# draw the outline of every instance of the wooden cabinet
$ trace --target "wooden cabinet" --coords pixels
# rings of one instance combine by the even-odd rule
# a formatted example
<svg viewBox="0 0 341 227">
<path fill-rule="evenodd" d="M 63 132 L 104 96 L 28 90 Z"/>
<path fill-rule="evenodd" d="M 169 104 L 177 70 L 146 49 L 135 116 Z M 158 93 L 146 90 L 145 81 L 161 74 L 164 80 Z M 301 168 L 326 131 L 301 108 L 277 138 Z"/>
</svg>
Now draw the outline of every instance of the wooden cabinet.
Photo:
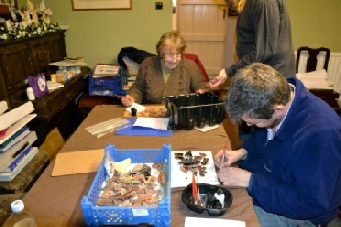
<svg viewBox="0 0 341 227">
<path fill-rule="evenodd" d="M 18 107 L 27 102 L 28 100 L 26 92 L 28 76 L 38 73 L 44 73 L 49 77 L 49 63 L 63 60 L 66 56 L 66 49 L 64 32 L 58 32 L 54 33 L 50 33 L 40 36 L 7 41 L 0 41 L 0 100 L 6 100 L 10 109 Z M 81 114 L 76 105 L 76 99 L 81 93 L 87 89 L 87 80 L 83 79 L 83 75 L 87 74 L 90 69 L 86 67 L 81 69 L 82 73 L 71 80 L 62 88 L 47 94 L 40 98 L 36 98 L 33 102 L 34 107 L 37 117 L 29 123 L 30 129 L 37 132 L 38 138 L 34 146 L 39 146 L 44 140 L 49 131 L 57 127 L 65 140 L 69 137 L 82 121 Z"/>
<path fill-rule="evenodd" d="M 48 74 L 48 63 L 63 60 L 66 55 L 66 50 L 64 34 L 63 32 L 58 32 L 54 33 L 49 33 L 42 36 L 30 37 L 19 39 L 18 40 L 0 41 L 0 100 L 6 100 L 10 108 L 18 107 L 27 101 L 26 93 L 27 81 L 28 76 L 38 73 L 44 73 Z"/>
</svg>

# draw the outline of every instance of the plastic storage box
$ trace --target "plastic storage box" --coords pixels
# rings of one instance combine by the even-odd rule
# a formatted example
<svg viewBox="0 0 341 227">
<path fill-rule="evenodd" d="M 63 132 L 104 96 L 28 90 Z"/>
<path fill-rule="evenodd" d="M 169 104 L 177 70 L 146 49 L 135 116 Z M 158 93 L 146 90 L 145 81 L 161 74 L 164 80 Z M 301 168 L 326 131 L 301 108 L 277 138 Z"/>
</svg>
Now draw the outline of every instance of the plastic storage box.
<svg viewBox="0 0 341 227">
<path fill-rule="evenodd" d="M 123 74 L 123 70 L 120 70 L 121 73 L 119 75 L 107 76 L 98 77 L 91 74 L 88 75 L 88 79 L 89 95 L 92 96 L 107 96 L 114 97 L 118 95 L 126 95 L 127 91 L 123 89 L 123 84 L 124 86 L 126 80 L 126 76 Z"/>
<path fill-rule="evenodd" d="M 171 147 L 169 144 L 165 144 L 161 149 L 123 149 L 117 150 L 113 145 L 107 145 L 104 152 L 109 152 L 112 158 L 116 161 L 122 161 L 128 158 L 132 159 L 132 163 L 145 163 L 164 162 L 168 173 L 165 174 L 166 183 L 164 183 L 162 201 L 156 206 L 125 207 L 115 206 L 99 206 L 96 204 L 102 189 L 102 184 L 107 176 L 104 166 L 104 159 L 100 165 L 98 171 L 87 195 L 82 198 L 81 203 L 82 212 L 87 225 L 88 226 L 117 225 L 137 225 L 142 223 L 152 225 L 156 227 L 166 227 L 170 226 L 171 220 L 171 175 L 170 177 L 171 169 L 170 161 L 171 155 Z"/>
<path fill-rule="evenodd" d="M 171 129 L 192 129 L 196 127 L 202 128 L 207 124 L 211 126 L 221 123 L 225 117 L 225 105 L 221 98 L 217 96 L 208 93 L 202 94 L 195 94 L 175 96 L 171 96 L 165 97 L 165 106 L 167 110 L 167 113 L 170 118 L 170 122 L 169 125 Z"/>
</svg>

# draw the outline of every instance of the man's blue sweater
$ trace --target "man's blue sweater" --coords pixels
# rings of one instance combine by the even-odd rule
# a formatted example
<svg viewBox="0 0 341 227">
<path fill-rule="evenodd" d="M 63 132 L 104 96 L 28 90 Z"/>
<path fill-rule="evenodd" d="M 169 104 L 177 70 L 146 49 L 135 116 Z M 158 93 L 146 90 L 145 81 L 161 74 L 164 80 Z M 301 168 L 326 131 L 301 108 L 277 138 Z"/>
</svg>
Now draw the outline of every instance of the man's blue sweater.
<svg viewBox="0 0 341 227">
<path fill-rule="evenodd" d="M 290 218 L 295 219 L 309 220 L 316 224 L 327 224 L 336 216 L 338 207 L 341 203 L 341 118 L 326 103 L 306 90 L 301 81 L 292 78 L 287 81 L 296 87 L 295 96 L 285 120 L 275 135 L 273 140 L 267 141 L 267 129 L 255 129 L 247 140 L 241 146 L 248 151 L 247 159 L 240 163 L 241 167 L 253 173 L 252 174 L 248 191 L 255 205 L 262 207 L 265 211 Z"/>
</svg>

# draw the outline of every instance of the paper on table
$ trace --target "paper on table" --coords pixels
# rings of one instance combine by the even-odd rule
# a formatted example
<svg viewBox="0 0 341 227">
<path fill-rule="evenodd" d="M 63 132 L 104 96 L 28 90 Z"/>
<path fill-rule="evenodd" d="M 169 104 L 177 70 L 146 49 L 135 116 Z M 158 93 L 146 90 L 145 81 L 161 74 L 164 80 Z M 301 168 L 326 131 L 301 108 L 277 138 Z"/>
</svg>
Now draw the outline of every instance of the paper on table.
<svg viewBox="0 0 341 227">
<path fill-rule="evenodd" d="M 78 151 L 59 153 L 57 154 L 55 162 L 51 176 L 58 176 L 65 175 L 82 173 L 97 172 L 100 164 L 103 159 L 104 155 L 104 149 L 97 149 L 99 150 Z"/>
<path fill-rule="evenodd" d="M 241 221 L 224 219 L 212 218 L 202 218 L 190 217 L 186 217 L 185 223 L 185 227 L 202 226 L 219 226 L 238 227 L 246 227 L 245 222 Z"/>
<path fill-rule="evenodd" d="M 145 110 L 145 107 L 142 105 L 136 103 L 132 103 L 132 106 L 125 109 L 127 110 L 125 111 L 132 112 L 131 109 L 132 108 L 134 108 L 138 111 L 136 112 L 141 112 Z"/>
<path fill-rule="evenodd" d="M 138 117 L 133 125 L 133 127 L 137 127 L 135 126 L 142 127 L 155 129 L 162 130 L 167 130 L 169 122 L 169 118 L 153 118 L 145 117 L 147 118 L 142 117 Z"/>
<path fill-rule="evenodd" d="M 215 129 L 220 127 L 218 124 L 213 126 L 205 125 L 205 127 L 201 128 L 196 127 L 198 126 L 194 127 L 194 129 L 204 132 Z"/>
<path fill-rule="evenodd" d="M 191 183 L 192 183 L 192 172 L 188 171 L 189 172 L 185 173 L 180 169 L 181 164 L 179 164 L 179 162 L 181 160 L 175 159 L 175 153 L 184 153 L 187 151 L 172 151 L 171 158 L 171 188 L 180 187 L 184 187 Z M 206 183 L 214 185 L 218 185 L 219 183 L 215 169 L 214 163 L 211 151 L 192 151 L 192 155 L 194 156 L 198 156 L 199 152 L 207 154 L 207 156 L 206 156 L 209 160 L 208 164 L 206 165 L 207 169 L 207 172 L 204 177 L 198 175 L 197 182 L 200 183 Z"/>
</svg>

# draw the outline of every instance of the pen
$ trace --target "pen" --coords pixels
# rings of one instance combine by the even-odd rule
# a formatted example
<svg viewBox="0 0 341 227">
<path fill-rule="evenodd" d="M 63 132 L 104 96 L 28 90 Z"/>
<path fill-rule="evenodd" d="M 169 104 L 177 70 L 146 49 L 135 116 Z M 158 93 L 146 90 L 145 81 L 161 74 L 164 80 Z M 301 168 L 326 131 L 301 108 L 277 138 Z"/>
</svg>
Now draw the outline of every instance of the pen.
<svg viewBox="0 0 341 227">
<path fill-rule="evenodd" d="M 226 151 L 228 144 L 228 139 L 226 139 L 223 151 L 222 158 L 221 156 L 220 170 L 222 168 L 222 164 L 225 160 Z"/>
<path fill-rule="evenodd" d="M 193 172 L 192 174 L 192 194 L 195 205 L 198 205 L 198 186 L 195 178 L 195 174 Z"/>
</svg>

